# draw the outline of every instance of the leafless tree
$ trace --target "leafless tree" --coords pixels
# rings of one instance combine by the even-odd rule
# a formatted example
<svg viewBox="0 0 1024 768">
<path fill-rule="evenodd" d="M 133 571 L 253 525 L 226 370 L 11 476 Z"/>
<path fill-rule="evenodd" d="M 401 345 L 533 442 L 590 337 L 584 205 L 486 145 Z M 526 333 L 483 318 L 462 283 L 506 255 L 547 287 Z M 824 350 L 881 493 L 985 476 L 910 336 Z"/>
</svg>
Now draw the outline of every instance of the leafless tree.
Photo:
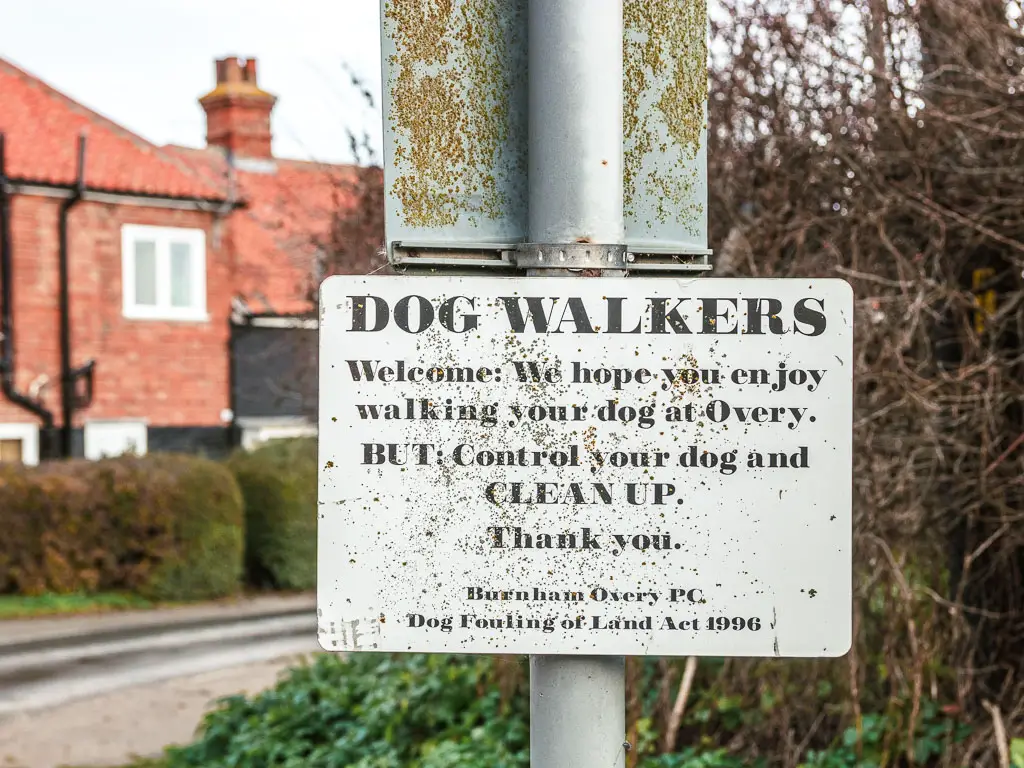
<svg viewBox="0 0 1024 768">
<path fill-rule="evenodd" d="M 338 204 L 332 223 L 329 236 L 321 245 L 324 256 L 323 270 L 325 274 L 365 274 L 386 269 L 386 260 L 383 254 L 385 203 L 381 162 L 366 125 L 357 131 L 350 126 L 345 129 L 350 151 L 355 163 L 350 174 L 339 175 L 337 194 Z M 345 71 L 351 88 L 372 111 L 376 107 L 373 95 L 363 80 L 346 66 Z"/>
<path fill-rule="evenodd" d="M 329 226 L 324 231 L 309 234 L 319 255 L 318 272 L 310 282 L 311 289 L 307 297 L 313 307 L 317 303 L 320 283 L 327 277 L 337 274 L 369 274 L 386 272 L 387 262 L 383 252 L 385 207 L 382 167 L 367 126 L 354 127 L 347 124 L 343 129 L 353 161 L 349 167 L 329 169 L 333 184 L 333 210 Z M 294 357 L 295 367 L 286 373 L 291 384 L 286 387 L 289 394 L 301 400 L 303 414 L 315 420 L 317 413 L 317 387 L 307 385 L 318 378 L 317 331 L 307 331 L 288 335 L 288 343 L 298 345 L 303 350 Z M 343 64 L 342 71 L 347 79 L 346 84 L 372 112 L 375 106 L 373 95 L 365 82 L 347 66 Z M 269 375 L 280 376 L 279 371 Z"/>
</svg>

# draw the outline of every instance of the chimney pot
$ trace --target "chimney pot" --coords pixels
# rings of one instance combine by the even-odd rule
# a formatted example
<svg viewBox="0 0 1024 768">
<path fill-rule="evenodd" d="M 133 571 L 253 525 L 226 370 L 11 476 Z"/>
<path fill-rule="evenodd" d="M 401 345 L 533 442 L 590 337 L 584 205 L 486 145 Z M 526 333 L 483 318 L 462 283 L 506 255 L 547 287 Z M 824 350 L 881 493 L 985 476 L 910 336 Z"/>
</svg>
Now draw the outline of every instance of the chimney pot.
<svg viewBox="0 0 1024 768">
<path fill-rule="evenodd" d="M 271 158 L 271 141 L 270 118 L 276 100 L 274 96 L 260 89 L 257 82 L 257 59 L 230 56 L 216 61 L 217 84 L 214 90 L 199 100 L 207 114 L 207 144 L 227 149 L 242 157 Z"/>
<path fill-rule="evenodd" d="M 218 85 L 237 83 L 246 83 L 257 86 L 256 69 L 256 58 L 231 56 L 216 61 L 216 77 Z"/>
</svg>

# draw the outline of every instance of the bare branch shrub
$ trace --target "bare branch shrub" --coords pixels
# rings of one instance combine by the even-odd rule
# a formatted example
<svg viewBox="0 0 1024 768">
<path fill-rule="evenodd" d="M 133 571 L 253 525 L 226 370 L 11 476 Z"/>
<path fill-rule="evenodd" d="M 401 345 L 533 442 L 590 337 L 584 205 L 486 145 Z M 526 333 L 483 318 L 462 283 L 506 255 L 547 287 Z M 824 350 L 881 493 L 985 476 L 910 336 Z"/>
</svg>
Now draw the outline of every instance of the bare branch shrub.
<svg viewBox="0 0 1024 768">
<path fill-rule="evenodd" d="M 826 746 L 867 712 L 883 712 L 899 725 L 886 735 L 890 764 L 915 765 L 914 737 L 925 708 L 937 705 L 977 726 L 974 738 L 948 747 L 942 765 L 996 765 L 999 754 L 982 701 L 998 702 L 1010 733 L 1024 729 L 1024 220 L 1024 38 L 1020 3 L 1001 0 L 722 0 L 712 6 L 712 68 L 709 106 L 710 219 L 719 275 L 845 277 L 857 296 L 855 380 L 855 644 L 847 660 L 820 663 L 732 662 L 699 676 L 696 688 L 723 690 L 753 702 L 770 693 L 777 704 L 766 711 L 762 728 L 745 728 L 731 746 L 779 765 L 795 765 L 809 745 Z"/>
<path fill-rule="evenodd" d="M 337 203 L 329 237 L 321 245 L 324 274 L 367 274 L 388 269 L 384 251 L 384 232 L 385 200 L 382 169 L 379 158 L 365 126 L 361 131 L 346 127 L 346 136 L 355 164 L 350 173 L 339 177 L 336 192 Z M 375 105 L 374 98 L 366 83 L 356 74 L 346 67 L 351 87 L 368 108 L 373 109 Z"/>
</svg>

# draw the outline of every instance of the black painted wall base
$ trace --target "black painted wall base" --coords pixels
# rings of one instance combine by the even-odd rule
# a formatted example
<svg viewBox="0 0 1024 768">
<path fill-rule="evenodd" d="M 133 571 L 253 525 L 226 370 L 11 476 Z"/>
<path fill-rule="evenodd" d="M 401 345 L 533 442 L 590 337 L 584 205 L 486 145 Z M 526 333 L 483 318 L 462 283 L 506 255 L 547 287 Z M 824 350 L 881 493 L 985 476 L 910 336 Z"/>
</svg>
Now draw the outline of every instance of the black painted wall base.
<svg viewBox="0 0 1024 768">
<path fill-rule="evenodd" d="M 230 427 L 149 427 L 147 435 L 149 453 L 159 452 L 164 453 L 170 452 L 202 455 L 215 459 L 224 458 L 233 448 L 233 435 Z"/>
<path fill-rule="evenodd" d="M 240 442 L 232 427 L 154 427 L 150 426 L 147 431 L 147 452 L 152 453 L 181 453 L 205 456 L 214 459 L 225 458 Z M 76 427 L 72 433 L 72 458 L 84 458 L 84 430 Z M 47 437 L 41 432 L 40 439 L 41 458 L 46 458 Z M 52 438 L 55 446 L 59 440 L 55 430 Z"/>
</svg>

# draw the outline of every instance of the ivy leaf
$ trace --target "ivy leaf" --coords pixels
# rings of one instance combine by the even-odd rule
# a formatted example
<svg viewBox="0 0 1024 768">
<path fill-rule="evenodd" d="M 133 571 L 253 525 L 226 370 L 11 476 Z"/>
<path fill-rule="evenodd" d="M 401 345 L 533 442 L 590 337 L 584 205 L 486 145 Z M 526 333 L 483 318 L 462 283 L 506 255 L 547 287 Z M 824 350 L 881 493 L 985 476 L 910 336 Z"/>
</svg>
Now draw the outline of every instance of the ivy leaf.
<svg viewBox="0 0 1024 768">
<path fill-rule="evenodd" d="M 1024 738 L 1015 738 L 1011 740 L 1010 747 L 1010 755 L 1013 768 L 1024 768 Z"/>
</svg>

